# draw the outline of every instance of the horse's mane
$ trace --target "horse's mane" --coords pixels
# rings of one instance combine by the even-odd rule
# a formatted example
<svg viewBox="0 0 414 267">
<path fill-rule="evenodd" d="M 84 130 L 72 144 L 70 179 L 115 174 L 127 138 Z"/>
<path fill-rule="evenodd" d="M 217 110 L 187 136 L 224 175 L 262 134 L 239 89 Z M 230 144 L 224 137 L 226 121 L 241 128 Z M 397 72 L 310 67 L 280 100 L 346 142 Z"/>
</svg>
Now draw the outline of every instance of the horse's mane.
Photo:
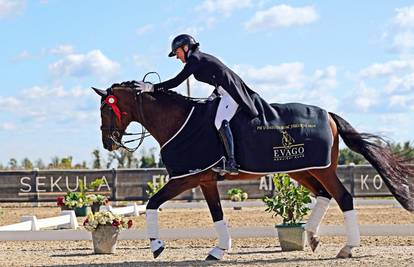
<svg viewBox="0 0 414 267">
<path fill-rule="evenodd" d="M 160 90 L 155 92 L 149 93 L 147 94 L 158 100 L 162 100 L 166 98 L 171 101 L 174 101 L 186 106 L 189 105 L 194 105 L 196 102 L 196 100 L 189 97 L 183 95 L 175 91 L 171 90 Z M 118 83 L 114 83 L 110 88 L 114 89 L 117 88 L 122 88 L 131 90 L 135 90 L 137 87 L 137 85 L 135 81 L 123 81 L 125 82 Z"/>
</svg>

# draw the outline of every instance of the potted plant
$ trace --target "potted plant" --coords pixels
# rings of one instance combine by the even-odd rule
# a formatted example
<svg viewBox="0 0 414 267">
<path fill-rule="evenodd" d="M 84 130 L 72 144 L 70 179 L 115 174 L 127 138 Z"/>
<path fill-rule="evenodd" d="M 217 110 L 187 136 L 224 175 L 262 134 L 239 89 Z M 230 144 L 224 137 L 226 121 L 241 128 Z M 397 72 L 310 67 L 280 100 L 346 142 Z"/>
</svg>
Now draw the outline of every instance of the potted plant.
<svg viewBox="0 0 414 267">
<path fill-rule="evenodd" d="M 109 204 L 109 200 L 106 196 L 98 194 L 87 194 L 86 197 L 88 204 L 91 208 L 92 213 L 95 213 L 99 211 L 100 207 L 100 206 Z"/>
<path fill-rule="evenodd" d="M 227 193 L 231 201 L 236 202 L 240 202 L 244 201 L 248 198 L 248 194 L 241 189 L 239 188 L 232 188 L 228 190 Z M 233 209 L 236 210 L 240 210 L 243 208 L 240 206 L 234 206 Z"/>
<path fill-rule="evenodd" d="M 305 235 L 304 224 L 302 221 L 303 217 L 307 214 L 310 209 L 306 206 L 311 202 L 310 191 L 300 185 L 293 183 L 287 174 L 275 174 L 273 178 L 274 188 L 274 194 L 270 197 L 264 197 L 263 200 L 266 206 L 267 206 L 266 211 L 273 214 L 271 216 L 279 216 L 283 219 L 283 223 L 275 226 L 277 228 L 279 241 L 283 251 L 302 250 L 304 249 L 306 239 Z"/>
<path fill-rule="evenodd" d="M 98 212 L 100 208 L 101 205 L 107 205 L 109 201 L 109 200 L 106 196 L 99 194 L 89 194 L 85 196 L 89 206 L 91 207 L 92 213 Z M 88 189 L 93 190 L 95 190 L 104 183 L 104 182 L 102 178 L 97 178 L 88 185 Z"/>
<path fill-rule="evenodd" d="M 58 197 L 57 201 L 57 205 L 61 207 L 62 210 L 69 209 L 73 209 L 75 212 L 76 216 L 86 216 L 88 212 L 88 203 L 84 195 L 83 195 L 79 192 L 69 192 L 63 197 Z"/>
<path fill-rule="evenodd" d="M 117 240 L 120 230 L 125 229 L 130 229 L 133 223 L 132 220 L 126 220 L 123 216 L 115 215 L 109 211 L 101 211 L 103 212 L 89 213 L 83 224 L 86 230 L 91 231 L 92 235 L 94 254 L 111 254 L 115 253 Z"/>
<path fill-rule="evenodd" d="M 164 185 L 165 184 L 164 179 L 160 179 L 160 181 L 158 182 L 147 182 L 148 188 L 146 191 L 148 198 L 150 198 L 161 189 Z"/>
</svg>

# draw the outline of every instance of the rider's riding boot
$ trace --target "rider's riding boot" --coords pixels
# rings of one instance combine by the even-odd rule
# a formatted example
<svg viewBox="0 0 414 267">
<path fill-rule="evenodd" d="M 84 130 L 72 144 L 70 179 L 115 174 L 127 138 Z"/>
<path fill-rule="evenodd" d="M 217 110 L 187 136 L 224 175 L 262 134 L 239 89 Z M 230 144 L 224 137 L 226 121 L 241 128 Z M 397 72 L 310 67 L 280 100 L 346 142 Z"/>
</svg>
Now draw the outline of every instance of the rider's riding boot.
<svg viewBox="0 0 414 267">
<path fill-rule="evenodd" d="M 219 166 L 213 167 L 213 171 L 219 172 L 221 174 L 239 175 L 239 171 L 235 160 L 234 151 L 234 146 L 233 137 L 229 122 L 227 120 L 223 120 L 222 124 L 219 130 L 219 134 L 223 143 L 227 157 L 225 161 L 224 160 L 224 165 L 223 167 Z"/>
</svg>

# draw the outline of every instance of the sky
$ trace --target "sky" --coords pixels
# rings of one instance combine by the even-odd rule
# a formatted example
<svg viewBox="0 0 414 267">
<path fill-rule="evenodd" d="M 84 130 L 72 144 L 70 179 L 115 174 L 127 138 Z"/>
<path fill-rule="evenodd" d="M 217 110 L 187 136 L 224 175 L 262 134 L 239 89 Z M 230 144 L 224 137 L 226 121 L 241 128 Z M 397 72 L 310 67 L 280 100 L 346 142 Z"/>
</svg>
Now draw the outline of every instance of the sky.
<svg viewBox="0 0 414 267">
<path fill-rule="evenodd" d="M 202 51 L 215 55 L 242 77 L 247 84 L 270 103 L 299 102 L 318 106 L 341 115 L 358 130 L 384 135 L 394 142 L 413 141 L 414 89 L 414 3 L 410 1 L 298 1 L 244 0 L 158 1 L 106 0 L 70 1 L 48 0 L 0 0 L 0 164 L 6 167 L 11 157 L 20 161 L 26 157 L 34 161 L 41 158 L 46 164 L 54 157 L 73 156 L 74 163 L 85 161 L 91 166 L 93 149 L 100 149 L 106 155 L 101 143 L 99 103 L 100 99 L 89 87 L 108 88 L 111 84 L 128 80 L 141 80 L 144 74 L 156 70 L 164 81 L 173 77 L 184 67 L 179 60 L 167 57 L 172 39 L 181 32 L 191 34 L 200 42 Z M 191 79 L 191 95 L 206 98 L 214 88 Z M 154 139 L 145 139 L 144 146 L 146 150 L 158 146 Z M 174 90 L 185 94 L 184 85 Z"/>
</svg>

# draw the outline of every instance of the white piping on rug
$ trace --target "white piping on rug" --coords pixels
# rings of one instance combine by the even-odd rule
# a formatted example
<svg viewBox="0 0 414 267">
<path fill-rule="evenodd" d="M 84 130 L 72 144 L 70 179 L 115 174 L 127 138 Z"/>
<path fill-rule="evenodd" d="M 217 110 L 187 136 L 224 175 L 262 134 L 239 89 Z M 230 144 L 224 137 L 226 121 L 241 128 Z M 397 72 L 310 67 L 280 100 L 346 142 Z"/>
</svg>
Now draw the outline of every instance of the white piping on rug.
<svg viewBox="0 0 414 267">
<path fill-rule="evenodd" d="M 331 161 L 328 165 L 324 166 L 310 167 L 299 169 L 291 170 L 287 171 L 269 172 L 253 172 L 240 169 L 238 170 L 241 172 L 247 173 L 249 174 L 253 174 L 264 175 L 278 173 L 288 173 L 302 171 L 314 169 L 321 169 L 330 167 L 331 163 Z"/>
<path fill-rule="evenodd" d="M 204 169 L 193 172 L 186 174 L 183 175 L 170 177 L 170 179 L 184 178 L 184 177 L 197 174 L 207 170 L 210 168 L 211 168 L 226 157 L 222 156 L 221 158 L 211 165 L 207 167 Z"/>
<path fill-rule="evenodd" d="M 161 150 L 171 141 L 179 134 L 186 125 L 192 114 L 195 108 L 196 107 L 192 107 L 191 111 L 190 112 L 185 121 L 179 130 L 165 143 L 161 146 Z"/>
</svg>

